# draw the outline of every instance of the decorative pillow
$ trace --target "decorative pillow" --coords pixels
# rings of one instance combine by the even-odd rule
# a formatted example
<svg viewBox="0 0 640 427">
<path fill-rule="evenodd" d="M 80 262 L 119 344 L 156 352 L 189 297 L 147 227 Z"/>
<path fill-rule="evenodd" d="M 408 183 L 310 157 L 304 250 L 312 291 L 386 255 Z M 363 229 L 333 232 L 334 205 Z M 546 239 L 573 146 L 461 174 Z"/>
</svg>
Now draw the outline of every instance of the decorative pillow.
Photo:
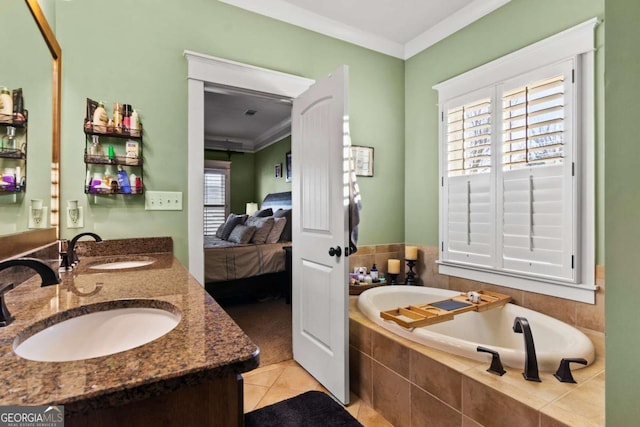
<svg viewBox="0 0 640 427">
<path fill-rule="evenodd" d="M 286 225 L 287 220 L 284 216 L 280 218 L 274 218 L 274 225 L 266 239 L 266 243 L 277 243 L 280 239 L 280 237 Z"/>
<path fill-rule="evenodd" d="M 268 217 L 273 215 L 273 212 L 272 208 L 266 208 L 259 210 L 255 211 L 252 215 L 254 217 Z"/>
<path fill-rule="evenodd" d="M 233 230 L 236 226 L 244 223 L 248 215 L 242 215 L 230 214 L 227 218 L 224 224 L 221 225 L 216 232 L 216 237 L 224 240 L 228 240 L 229 236 Z"/>
<path fill-rule="evenodd" d="M 280 217 L 286 218 L 286 223 L 283 231 L 280 237 L 280 241 L 292 241 L 292 232 L 291 209 L 278 209 L 273 215 L 274 218 L 282 218 Z"/>
<path fill-rule="evenodd" d="M 242 225 L 241 224 L 235 226 L 233 230 L 230 234 L 227 240 L 231 242 L 243 244 L 248 244 L 256 231 L 256 227 L 252 226 Z"/>
<path fill-rule="evenodd" d="M 270 216 L 268 217 L 264 217 L 256 218 L 252 217 L 247 219 L 246 225 L 253 226 L 257 229 L 251 240 L 251 243 L 260 244 L 265 243 L 266 239 L 274 225 L 274 218 Z"/>
</svg>

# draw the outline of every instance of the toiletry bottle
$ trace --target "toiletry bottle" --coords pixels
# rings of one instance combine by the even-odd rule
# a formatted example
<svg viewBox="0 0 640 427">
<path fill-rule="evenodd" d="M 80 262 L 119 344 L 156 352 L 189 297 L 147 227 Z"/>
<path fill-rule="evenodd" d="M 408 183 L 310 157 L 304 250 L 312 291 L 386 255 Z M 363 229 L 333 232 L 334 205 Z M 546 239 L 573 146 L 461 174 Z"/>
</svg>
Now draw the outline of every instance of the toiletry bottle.
<svg viewBox="0 0 640 427">
<path fill-rule="evenodd" d="M 370 270 L 370 275 L 372 279 L 372 282 L 377 283 L 379 280 L 379 276 L 378 271 L 375 262 Z"/>
<path fill-rule="evenodd" d="M 92 144 L 91 149 L 89 154 L 92 156 L 99 158 L 104 156 L 104 152 L 101 143 L 100 145 L 99 136 L 97 135 L 93 135 L 92 138 Z"/>
<path fill-rule="evenodd" d="M 4 122 L 12 120 L 13 110 L 13 101 L 11 92 L 5 87 L 0 87 L 0 114 L 7 116 L 2 118 Z"/>
<path fill-rule="evenodd" d="M 127 104 L 123 104 L 123 113 L 122 124 L 125 131 L 129 131 L 130 130 L 130 126 L 132 109 L 131 105 Z"/>
<path fill-rule="evenodd" d="M 115 128 L 115 132 L 120 133 L 122 130 L 122 121 L 123 117 L 122 114 L 122 104 L 117 102 L 113 104 L 113 124 Z"/>
<path fill-rule="evenodd" d="M 103 180 L 105 186 L 111 186 L 111 181 L 113 180 L 117 182 L 115 177 L 114 176 L 112 169 L 110 165 L 106 165 Z"/>
<path fill-rule="evenodd" d="M 16 190 L 19 191 L 21 190 L 21 168 L 20 166 L 16 166 L 15 170 L 14 181 Z"/>
<path fill-rule="evenodd" d="M 136 194 L 136 180 L 137 176 L 133 173 L 132 172 L 129 176 L 129 179 L 131 194 Z"/>
<path fill-rule="evenodd" d="M 121 191 L 122 192 L 127 194 L 131 193 L 131 188 L 130 184 L 129 179 L 126 172 L 123 170 L 122 166 L 118 166 L 117 181 Z"/>
<path fill-rule="evenodd" d="M 111 145 L 109 145 L 108 148 L 108 156 L 109 160 L 113 161 L 114 160 L 116 156 L 115 155 L 115 150 L 113 146 Z"/>
<path fill-rule="evenodd" d="M 103 103 L 99 101 L 98 106 L 94 112 L 93 117 L 93 121 L 94 131 L 105 132 L 107 125 L 108 121 L 108 117 Z"/>
<path fill-rule="evenodd" d="M 136 112 L 135 108 L 131 114 L 130 121 L 130 129 L 134 134 L 139 128 L 139 119 L 137 111 Z"/>
<path fill-rule="evenodd" d="M 23 99 L 22 88 L 17 88 L 12 91 L 13 111 L 14 117 L 14 121 L 24 122 L 25 118 L 24 113 Z"/>
<path fill-rule="evenodd" d="M 126 153 L 126 157 L 125 162 L 130 165 L 138 165 L 139 149 L 139 144 L 137 141 L 129 140 L 125 144 Z"/>
<path fill-rule="evenodd" d="M 11 126 L 7 126 L 7 134 L 3 145 L 5 149 L 9 150 L 13 150 L 17 148 L 17 145 L 15 137 L 15 128 Z"/>
</svg>

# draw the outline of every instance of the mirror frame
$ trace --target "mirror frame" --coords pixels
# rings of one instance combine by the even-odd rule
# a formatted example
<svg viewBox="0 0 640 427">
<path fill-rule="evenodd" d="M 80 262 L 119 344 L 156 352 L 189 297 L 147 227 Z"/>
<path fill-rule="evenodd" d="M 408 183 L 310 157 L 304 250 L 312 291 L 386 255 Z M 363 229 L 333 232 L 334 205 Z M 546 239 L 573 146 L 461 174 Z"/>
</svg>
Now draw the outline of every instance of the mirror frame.
<svg viewBox="0 0 640 427">
<path fill-rule="evenodd" d="M 51 227 L 55 228 L 55 234 L 58 239 L 60 235 L 59 225 L 60 205 L 60 153 L 61 89 L 62 50 L 37 0 L 25 0 L 28 7 L 47 45 L 52 56 L 52 148 L 51 171 L 51 196 L 50 219 Z"/>
</svg>

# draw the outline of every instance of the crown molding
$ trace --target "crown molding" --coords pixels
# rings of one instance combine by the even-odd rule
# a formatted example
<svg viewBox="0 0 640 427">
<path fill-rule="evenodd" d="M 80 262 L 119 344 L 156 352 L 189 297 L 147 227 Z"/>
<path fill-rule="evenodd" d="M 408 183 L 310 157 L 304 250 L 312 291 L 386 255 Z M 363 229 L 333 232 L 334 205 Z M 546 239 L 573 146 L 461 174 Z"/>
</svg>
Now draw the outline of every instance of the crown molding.
<svg viewBox="0 0 640 427">
<path fill-rule="evenodd" d="M 458 31 L 497 9 L 510 2 L 512 0 L 475 0 L 475 1 L 456 12 L 418 36 L 406 43 L 404 47 L 404 60 L 408 59 L 433 45 Z"/>
<path fill-rule="evenodd" d="M 341 40 L 394 57 L 405 60 L 415 55 L 511 1 L 512 0 L 476 0 L 453 14 L 425 32 L 404 44 L 393 41 L 311 12 L 282 0 L 218 0 L 221 2 L 300 27 Z"/>
<path fill-rule="evenodd" d="M 404 59 L 404 45 L 353 27 L 304 9 L 282 0 L 218 0 L 221 2 L 300 27 L 341 40 L 397 58 Z"/>
</svg>

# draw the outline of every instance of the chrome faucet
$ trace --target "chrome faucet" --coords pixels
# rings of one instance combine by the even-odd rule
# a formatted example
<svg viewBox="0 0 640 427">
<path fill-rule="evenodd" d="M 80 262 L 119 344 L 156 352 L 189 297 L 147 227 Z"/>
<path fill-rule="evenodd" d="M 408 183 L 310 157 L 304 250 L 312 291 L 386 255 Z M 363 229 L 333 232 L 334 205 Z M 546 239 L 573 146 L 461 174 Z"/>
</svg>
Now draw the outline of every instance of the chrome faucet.
<svg viewBox="0 0 640 427">
<path fill-rule="evenodd" d="M 541 382 L 539 375 L 537 360 L 532 332 L 528 320 L 523 317 L 516 317 L 513 326 L 513 331 L 516 333 L 523 333 L 525 342 L 525 365 L 523 375 L 524 378 L 529 381 Z"/>
<path fill-rule="evenodd" d="M 70 240 L 67 248 L 67 252 L 63 252 L 60 254 L 62 258 L 61 267 L 66 269 L 75 266 L 79 261 L 75 250 L 75 246 L 77 242 L 81 237 L 88 236 L 92 237 L 96 242 L 101 242 L 102 238 L 98 235 L 94 233 L 89 232 L 85 232 L 79 234 L 75 236 Z"/>
<path fill-rule="evenodd" d="M 23 266 L 31 268 L 37 272 L 41 279 L 41 287 L 59 284 L 59 278 L 56 272 L 45 262 L 35 258 L 16 258 L 0 262 L 0 271 L 10 267 Z M 4 293 L 14 288 L 13 282 L 7 285 L 0 286 L 0 328 L 9 325 L 14 319 L 6 306 Z"/>
</svg>

